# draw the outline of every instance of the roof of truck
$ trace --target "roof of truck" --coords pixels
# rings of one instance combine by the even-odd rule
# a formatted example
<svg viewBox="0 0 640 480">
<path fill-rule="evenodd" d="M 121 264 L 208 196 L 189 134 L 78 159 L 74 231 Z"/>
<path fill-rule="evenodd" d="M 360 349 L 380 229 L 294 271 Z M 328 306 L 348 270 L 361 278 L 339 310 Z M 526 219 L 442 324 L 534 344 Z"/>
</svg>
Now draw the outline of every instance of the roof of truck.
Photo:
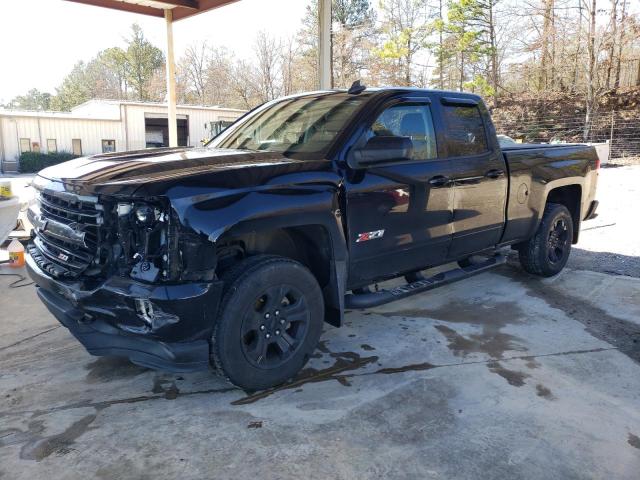
<svg viewBox="0 0 640 480">
<path fill-rule="evenodd" d="M 479 95 L 467 92 L 428 89 L 413 87 L 389 86 L 387 87 L 368 87 L 358 93 L 352 93 L 349 95 L 358 96 L 373 96 L 397 93 L 423 93 L 434 94 L 440 96 L 454 98 L 466 98 L 478 101 L 483 101 Z M 315 96 L 337 94 L 344 95 L 350 92 L 346 89 L 334 89 L 330 90 L 321 90 L 298 93 L 272 100 L 270 103 L 276 103 L 285 99 L 292 99 L 311 96 Z"/>
<path fill-rule="evenodd" d="M 394 86 L 384 86 L 382 87 L 366 87 L 361 93 L 365 93 L 396 92 L 421 92 L 428 93 L 445 94 L 453 96 L 462 96 L 476 98 L 482 98 L 478 95 L 470 92 L 464 92 L 448 90 L 429 89 L 416 87 Z M 291 97 L 319 94 L 342 93 L 348 93 L 348 89 L 336 88 L 337 89 L 310 91 L 291 95 Z"/>
</svg>

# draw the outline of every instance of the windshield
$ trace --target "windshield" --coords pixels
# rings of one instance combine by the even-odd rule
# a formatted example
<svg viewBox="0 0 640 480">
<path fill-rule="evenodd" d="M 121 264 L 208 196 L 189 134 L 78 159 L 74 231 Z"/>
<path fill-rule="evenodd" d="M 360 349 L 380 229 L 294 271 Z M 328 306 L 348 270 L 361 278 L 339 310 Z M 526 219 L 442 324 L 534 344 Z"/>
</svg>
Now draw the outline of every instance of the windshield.
<svg viewBox="0 0 640 480">
<path fill-rule="evenodd" d="M 325 154 L 337 137 L 346 127 L 349 121 L 358 109 L 366 100 L 366 95 L 357 96 L 339 93 L 337 94 L 323 94 L 285 99 L 275 103 L 271 103 L 259 108 L 212 140 L 209 146 L 215 148 L 224 148 L 268 151 L 286 154 Z"/>
</svg>

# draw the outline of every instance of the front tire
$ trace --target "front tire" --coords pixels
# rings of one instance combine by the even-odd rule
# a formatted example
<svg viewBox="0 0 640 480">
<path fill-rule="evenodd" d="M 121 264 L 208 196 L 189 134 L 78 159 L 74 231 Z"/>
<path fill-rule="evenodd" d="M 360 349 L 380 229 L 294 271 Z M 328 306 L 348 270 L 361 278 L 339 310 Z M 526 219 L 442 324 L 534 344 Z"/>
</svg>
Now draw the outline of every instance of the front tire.
<svg viewBox="0 0 640 480">
<path fill-rule="evenodd" d="M 248 258 L 231 268 L 223 278 L 225 282 L 225 291 L 212 338 L 212 363 L 234 384 L 247 390 L 257 390 L 272 387 L 283 383 L 295 376 L 308 360 L 316 347 L 321 333 L 324 314 L 324 304 L 321 290 L 313 274 L 302 264 L 284 257 L 262 255 Z"/>
<path fill-rule="evenodd" d="M 548 203 L 537 231 L 531 239 L 519 245 L 518 249 L 520 262 L 523 269 L 529 273 L 545 277 L 550 277 L 557 274 L 565 267 L 570 254 L 573 237 L 573 222 L 571 214 L 565 206 L 560 204 Z"/>
</svg>

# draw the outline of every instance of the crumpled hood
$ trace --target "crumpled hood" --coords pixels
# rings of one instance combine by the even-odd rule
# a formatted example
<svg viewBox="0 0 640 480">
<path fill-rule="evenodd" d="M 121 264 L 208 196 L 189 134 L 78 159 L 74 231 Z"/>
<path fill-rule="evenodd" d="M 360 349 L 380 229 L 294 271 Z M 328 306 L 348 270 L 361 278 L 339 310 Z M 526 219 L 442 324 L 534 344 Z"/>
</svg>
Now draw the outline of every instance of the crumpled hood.
<svg viewBox="0 0 640 480">
<path fill-rule="evenodd" d="M 144 196 L 165 194 L 170 189 L 181 186 L 232 189 L 259 185 L 272 180 L 278 176 L 305 171 L 319 170 L 326 171 L 331 167 L 327 160 L 314 161 L 289 159 L 278 153 L 223 149 L 197 148 L 162 148 L 138 151 L 99 155 L 80 158 L 47 168 L 38 173 L 40 177 L 64 184 L 65 189 L 84 194 L 139 195 Z"/>
</svg>

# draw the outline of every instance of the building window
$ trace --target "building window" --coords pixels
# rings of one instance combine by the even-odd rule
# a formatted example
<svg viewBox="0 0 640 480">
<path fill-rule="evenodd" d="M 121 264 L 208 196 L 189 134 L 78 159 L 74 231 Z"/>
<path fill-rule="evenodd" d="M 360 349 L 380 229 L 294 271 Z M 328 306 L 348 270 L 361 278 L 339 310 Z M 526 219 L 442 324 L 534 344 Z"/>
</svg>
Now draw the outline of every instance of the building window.
<svg viewBox="0 0 640 480">
<path fill-rule="evenodd" d="M 81 139 L 72 139 L 72 153 L 75 155 L 81 156 L 82 154 L 82 146 Z"/>
<path fill-rule="evenodd" d="M 109 153 L 114 152 L 116 151 L 116 147 L 115 140 L 107 140 L 103 139 L 102 142 L 102 152 L 105 153 Z"/>
<path fill-rule="evenodd" d="M 48 153 L 56 153 L 57 151 L 57 140 L 55 139 L 47 139 L 47 149 Z"/>
<path fill-rule="evenodd" d="M 20 152 L 22 153 L 31 151 L 31 142 L 29 138 L 20 138 Z"/>
</svg>

